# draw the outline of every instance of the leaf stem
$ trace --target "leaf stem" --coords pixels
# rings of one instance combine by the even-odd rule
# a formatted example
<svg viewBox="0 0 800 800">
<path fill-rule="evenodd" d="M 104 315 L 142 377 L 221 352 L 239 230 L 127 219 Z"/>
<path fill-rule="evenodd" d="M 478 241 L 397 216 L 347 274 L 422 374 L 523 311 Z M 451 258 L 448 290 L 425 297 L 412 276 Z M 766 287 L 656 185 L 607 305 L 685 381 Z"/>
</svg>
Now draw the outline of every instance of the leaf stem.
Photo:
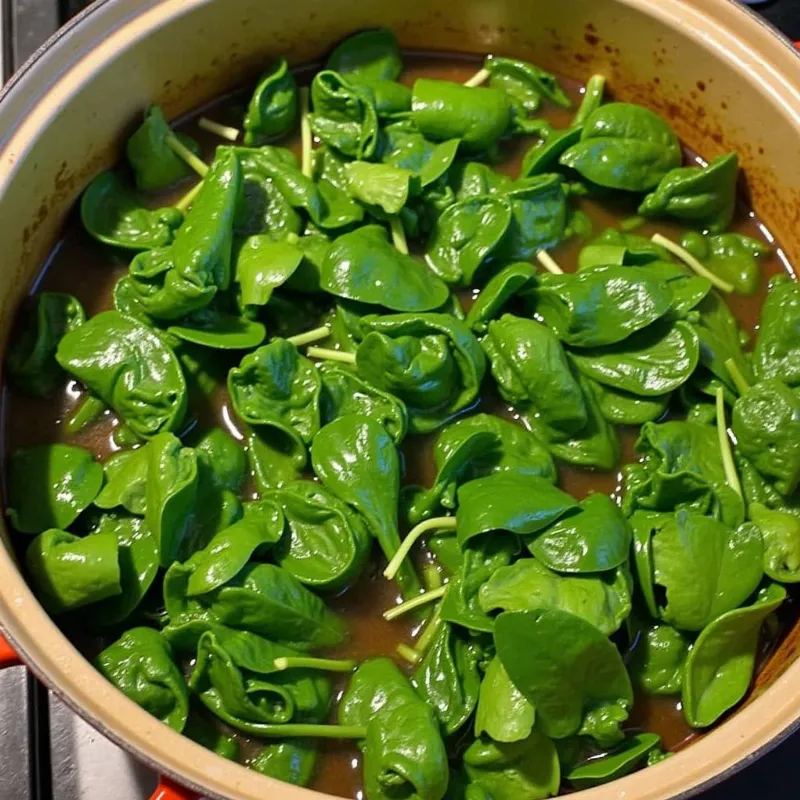
<svg viewBox="0 0 800 800">
<path fill-rule="evenodd" d="M 697 274 L 705 278 L 722 291 L 730 294 L 734 289 L 733 285 L 724 280 L 709 270 L 696 258 L 684 248 L 679 245 L 675 242 L 660 234 L 656 233 L 651 237 L 651 241 L 663 247 L 668 250 L 681 260 Z"/>
<path fill-rule="evenodd" d="M 297 347 L 313 343 L 313 342 L 323 340 L 330 335 L 330 328 L 326 325 L 324 325 L 300 334 L 293 336 L 287 338 L 287 341 L 293 344 Z"/>
<path fill-rule="evenodd" d="M 489 78 L 491 74 L 489 70 L 482 68 L 466 81 L 465 81 L 463 85 L 469 87 L 476 87 L 481 85 Z"/>
<path fill-rule="evenodd" d="M 82 399 L 78 407 L 74 412 L 65 425 L 65 429 L 68 434 L 74 434 L 80 431 L 90 422 L 100 416 L 104 411 L 106 407 L 104 403 L 94 395 L 87 393 Z"/>
<path fill-rule="evenodd" d="M 258 726 L 258 734 L 265 737 L 293 738 L 298 737 L 328 738 L 335 739 L 362 739 L 366 737 L 366 726 L 350 726 L 317 724 L 289 723 L 287 724 L 271 724 Z"/>
<path fill-rule="evenodd" d="M 404 614 L 419 607 L 434 601 L 443 596 L 448 586 L 443 586 L 437 589 L 422 593 L 384 612 L 383 616 L 387 621 L 391 621 Z"/>
<path fill-rule="evenodd" d="M 442 624 L 441 613 L 441 602 L 436 607 L 415 645 L 415 650 L 420 659 L 424 658 L 439 630 Z"/>
<path fill-rule="evenodd" d="M 536 254 L 536 258 L 542 267 L 552 274 L 564 274 L 564 272 L 554 259 L 544 250 L 539 250 Z"/>
<path fill-rule="evenodd" d="M 201 117 L 198 121 L 198 126 L 202 129 L 217 135 L 232 142 L 236 142 L 241 132 L 236 128 L 218 123 L 205 117 Z"/>
<path fill-rule="evenodd" d="M 456 517 L 436 517 L 424 521 L 415 526 L 407 535 L 383 572 L 384 577 L 391 580 L 395 577 L 416 541 L 427 532 L 438 529 L 456 529 Z"/>
<path fill-rule="evenodd" d="M 171 150 L 183 160 L 203 178 L 209 170 L 208 165 L 181 142 L 175 134 L 171 133 L 166 136 L 164 141 Z"/>
<path fill-rule="evenodd" d="M 749 390 L 750 386 L 746 379 L 733 358 L 730 358 L 725 361 L 725 366 L 730 376 L 740 395 L 744 394 Z"/>
<path fill-rule="evenodd" d="M 733 457 L 730 440 L 728 434 L 725 414 L 724 391 L 722 387 L 717 387 L 716 392 L 716 405 L 717 427 L 720 449 L 727 483 L 741 498 L 743 495 L 742 489 L 736 469 Z"/>
<path fill-rule="evenodd" d="M 624 232 L 631 232 L 637 229 L 643 225 L 645 221 L 645 218 L 639 215 L 633 215 L 635 216 L 628 217 L 622 220 L 619 224 L 620 229 Z"/>
<path fill-rule="evenodd" d="M 309 347 L 306 351 L 306 355 L 309 357 L 325 360 L 339 361 L 344 363 L 353 364 L 357 363 L 355 354 L 330 349 L 314 347 Z"/>
<path fill-rule="evenodd" d="M 301 138 L 301 164 L 302 174 L 308 177 L 312 177 L 312 134 L 309 115 L 310 111 L 310 104 L 309 87 L 300 87 Z"/>
<path fill-rule="evenodd" d="M 398 214 L 390 218 L 390 228 L 394 247 L 402 253 L 407 255 L 409 251 L 406 237 L 402 221 Z"/>
<path fill-rule="evenodd" d="M 605 75 L 600 74 L 594 74 L 587 83 L 581 103 L 573 119 L 572 124 L 574 126 L 582 125 L 586 120 L 599 106 L 602 102 L 606 81 Z"/>
<path fill-rule="evenodd" d="M 194 201 L 205 183 L 201 180 L 180 199 L 175 203 L 174 207 L 185 213 Z"/>
<path fill-rule="evenodd" d="M 419 663 L 421 657 L 415 649 L 404 643 L 401 643 L 396 646 L 396 652 L 405 660 L 414 665 Z"/>
<path fill-rule="evenodd" d="M 287 669 L 300 668 L 305 668 L 323 670 L 331 672 L 338 672 L 345 673 L 350 672 L 356 667 L 356 661 L 349 659 L 330 659 L 310 657 L 293 656 L 291 657 L 282 657 L 274 659 L 274 665 L 277 670 L 282 671 Z"/>
</svg>

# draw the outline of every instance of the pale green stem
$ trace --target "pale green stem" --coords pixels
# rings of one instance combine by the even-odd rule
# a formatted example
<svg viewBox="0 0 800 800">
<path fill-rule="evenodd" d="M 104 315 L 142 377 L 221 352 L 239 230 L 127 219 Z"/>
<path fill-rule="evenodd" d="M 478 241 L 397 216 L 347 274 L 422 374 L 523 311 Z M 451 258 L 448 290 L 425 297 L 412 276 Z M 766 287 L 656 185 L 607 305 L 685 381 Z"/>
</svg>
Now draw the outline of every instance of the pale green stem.
<svg viewBox="0 0 800 800">
<path fill-rule="evenodd" d="M 366 737 L 366 728 L 362 726 L 351 726 L 316 724 L 290 724 L 280 724 L 262 725 L 258 727 L 259 735 L 270 738 L 297 737 L 327 738 L 336 739 L 362 739 Z"/>
<path fill-rule="evenodd" d="M 174 207 L 185 213 L 192 204 L 200 192 L 204 184 L 201 180 L 178 201 L 175 203 Z"/>
<path fill-rule="evenodd" d="M 435 564 L 429 562 L 423 569 L 423 584 L 426 591 L 437 589 L 443 585 L 443 581 L 441 573 Z"/>
<path fill-rule="evenodd" d="M 442 624 L 441 613 L 441 604 L 438 604 L 415 645 L 415 650 L 421 660 L 425 656 L 437 634 Z"/>
<path fill-rule="evenodd" d="M 606 79 L 604 75 L 598 74 L 592 76 L 586 84 L 582 102 L 573 120 L 572 125 L 575 126 L 583 124 L 591 113 L 600 105 L 605 88 Z"/>
<path fill-rule="evenodd" d="M 717 424 L 719 443 L 726 479 L 729 486 L 741 497 L 743 496 L 742 488 L 739 479 L 733 457 L 730 440 L 728 435 L 725 410 L 724 395 L 724 391 L 722 387 L 716 388 L 716 404 Z"/>
<path fill-rule="evenodd" d="M 668 250 L 685 263 L 691 269 L 697 274 L 705 278 L 722 291 L 730 294 L 734 289 L 733 285 L 724 280 L 706 268 L 701 262 L 685 249 L 673 241 L 662 235 L 657 233 L 651 237 L 651 241 L 663 247 Z"/>
<path fill-rule="evenodd" d="M 404 643 L 401 643 L 396 646 L 396 652 L 405 660 L 414 665 L 420 662 L 421 656 L 417 653 L 415 649 Z"/>
<path fill-rule="evenodd" d="M 198 121 L 198 126 L 202 129 L 212 133 L 234 143 L 239 137 L 240 131 L 236 128 L 218 123 L 205 117 L 201 117 Z"/>
<path fill-rule="evenodd" d="M 484 68 L 482 68 L 466 81 L 465 81 L 463 85 L 469 87 L 476 87 L 486 82 L 490 76 L 490 71 Z"/>
<path fill-rule="evenodd" d="M 748 382 L 735 362 L 733 358 L 725 360 L 725 366 L 740 395 L 744 394 L 749 390 L 750 386 Z"/>
<path fill-rule="evenodd" d="M 64 426 L 68 434 L 74 434 L 78 432 L 87 424 L 101 415 L 107 406 L 98 398 L 88 393 L 80 402 L 78 407 Z"/>
<path fill-rule="evenodd" d="M 288 337 L 287 341 L 298 347 L 322 340 L 326 338 L 330 335 L 330 328 L 327 326 L 322 326 L 303 333 Z"/>
<path fill-rule="evenodd" d="M 165 142 L 170 149 L 183 160 L 203 178 L 209 170 L 209 166 L 180 141 L 176 135 L 172 134 L 168 134 L 165 138 Z"/>
<path fill-rule="evenodd" d="M 419 538 L 429 531 L 439 529 L 456 529 L 456 517 L 436 517 L 422 522 L 413 528 L 405 538 L 382 574 L 391 581 L 396 575 L 413 546 Z"/>
<path fill-rule="evenodd" d="M 355 354 L 330 349 L 314 347 L 310 347 L 305 351 L 308 357 L 326 360 L 339 361 L 344 363 L 353 364 L 357 363 Z"/>
<path fill-rule="evenodd" d="M 301 87 L 300 92 L 301 134 L 301 167 L 303 175 L 308 177 L 312 177 L 312 134 L 309 115 L 310 111 L 309 87 Z"/>
<path fill-rule="evenodd" d="M 553 274 L 564 274 L 564 272 L 554 259 L 544 250 L 541 250 L 536 253 L 536 259 L 544 269 Z"/>
<path fill-rule="evenodd" d="M 443 586 L 438 589 L 419 594 L 411 599 L 388 610 L 383 613 L 383 617 L 388 621 L 393 620 L 402 615 L 419 607 L 434 601 L 443 596 L 448 586 Z"/>
<path fill-rule="evenodd" d="M 291 657 L 282 657 L 274 659 L 274 665 L 277 670 L 282 671 L 287 669 L 300 668 L 305 668 L 322 670 L 332 672 L 340 672 L 345 673 L 350 672 L 356 667 L 356 661 L 349 659 L 330 659 L 310 657 L 293 656 Z"/>
<path fill-rule="evenodd" d="M 402 253 L 407 255 L 409 251 L 406 237 L 402 221 L 399 215 L 390 217 L 390 227 L 393 243 L 395 248 Z"/>
</svg>

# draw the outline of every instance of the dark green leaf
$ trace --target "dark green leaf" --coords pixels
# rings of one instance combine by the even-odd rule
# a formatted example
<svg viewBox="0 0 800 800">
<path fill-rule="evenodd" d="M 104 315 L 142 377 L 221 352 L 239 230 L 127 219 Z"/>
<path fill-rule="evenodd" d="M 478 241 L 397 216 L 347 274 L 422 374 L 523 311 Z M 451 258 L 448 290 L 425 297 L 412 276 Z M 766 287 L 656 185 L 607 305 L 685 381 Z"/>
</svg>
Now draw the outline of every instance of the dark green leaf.
<svg viewBox="0 0 800 800">
<path fill-rule="evenodd" d="M 311 781 L 313 777 L 318 758 L 317 745 L 312 739 L 286 739 L 282 741 L 268 742 L 247 765 L 251 769 L 265 776 L 298 786 L 307 786 Z"/>
<path fill-rule="evenodd" d="M 509 94 L 529 112 L 534 112 L 538 109 L 540 97 L 544 97 L 562 108 L 570 108 L 572 102 L 560 85 L 556 76 L 526 61 L 492 56 L 488 56 L 484 66 L 490 72 L 489 86 L 497 85 Z"/>
<path fill-rule="evenodd" d="M 669 625 L 658 623 L 649 623 L 634 626 L 635 635 L 633 655 L 629 662 L 629 671 L 635 684 L 648 694 L 659 695 L 674 695 L 681 691 L 684 664 L 691 647 L 691 641 L 687 636 Z"/>
<path fill-rule="evenodd" d="M 753 355 L 753 368 L 760 381 L 769 378 L 778 378 L 793 387 L 800 385 L 800 316 L 800 283 L 785 275 L 774 277 L 770 282 L 769 292 L 762 308 L 758 328 Z"/>
<path fill-rule="evenodd" d="M 531 264 L 524 262 L 518 262 L 505 267 L 489 280 L 478 296 L 467 314 L 466 323 L 476 334 L 486 333 L 490 322 L 499 317 L 505 306 L 518 292 L 532 286 L 535 272 Z"/>
<path fill-rule="evenodd" d="M 403 67 L 402 57 L 395 34 L 387 28 L 377 28 L 359 32 L 347 37 L 331 53 L 326 63 L 326 69 L 345 75 L 364 80 L 396 80 L 401 74 Z"/>
<path fill-rule="evenodd" d="M 239 286 L 239 298 L 242 306 L 263 306 L 268 303 L 274 290 L 288 281 L 300 266 L 304 256 L 298 245 L 285 241 L 276 241 L 268 235 L 252 235 L 241 241 L 235 256 L 235 278 Z"/>
<path fill-rule="evenodd" d="M 626 775 L 638 768 L 647 765 L 647 757 L 650 752 L 659 745 L 660 739 L 658 735 L 647 732 L 634 734 L 615 750 L 601 758 L 595 758 L 573 769 L 565 776 L 567 781 L 576 788 L 580 789 L 589 788 L 613 781 Z"/>
<path fill-rule="evenodd" d="M 371 211 L 377 211 L 389 216 L 398 215 L 408 201 L 410 195 L 414 193 L 415 175 L 409 170 L 385 164 L 375 164 L 363 161 L 355 161 L 345 165 L 345 173 L 347 181 L 347 190 L 351 197 L 363 204 Z"/>
<path fill-rule="evenodd" d="M 639 425 L 651 421 L 657 421 L 663 417 L 668 407 L 672 394 L 668 394 L 652 397 L 643 397 L 619 390 L 590 381 L 592 391 L 599 406 L 602 416 L 610 422 L 619 425 Z"/>
<path fill-rule="evenodd" d="M 510 680 L 499 658 L 495 656 L 489 664 L 481 683 L 476 715 L 474 733 L 477 738 L 485 733 L 496 742 L 516 742 L 527 738 L 532 732 L 535 720 L 535 709 Z"/>
<path fill-rule="evenodd" d="M 554 171 L 558 167 L 560 159 L 564 152 L 579 142 L 583 130 L 582 125 L 562 130 L 543 131 L 541 140 L 530 148 L 525 154 L 521 164 L 519 177 L 524 178 Z"/>
<path fill-rule="evenodd" d="M 257 145 L 268 139 L 288 133 L 294 125 L 297 117 L 297 87 L 293 76 L 284 58 L 279 58 L 260 79 L 251 98 L 243 121 L 244 135 L 244 144 L 249 147 Z"/>
<path fill-rule="evenodd" d="M 204 347 L 225 350 L 249 350 L 259 346 L 266 336 L 266 329 L 262 323 L 232 314 L 214 313 L 205 316 L 195 324 L 172 325 L 166 331 L 182 340 Z"/>
<path fill-rule="evenodd" d="M 751 295 L 755 293 L 761 281 L 761 265 L 760 260 L 770 252 L 769 248 L 761 242 L 745 235 L 736 233 L 726 233 L 718 235 L 705 235 L 695 232 L 688 232 L 681 238 L 680 244 L 712 272 L 732 285 L 739 294 Z"/>
<path fill-rule="evenodd" d="M 764 570 L 768 577 L 782 583 L 793 583 L 800 582 L 800 518 L 794 514 L 778 509 L 770 509 L 758 502 L 749 504 L 748 511 L 750 518 L 758 527 L 761 532 L 764 544 Z"/>
</svg>

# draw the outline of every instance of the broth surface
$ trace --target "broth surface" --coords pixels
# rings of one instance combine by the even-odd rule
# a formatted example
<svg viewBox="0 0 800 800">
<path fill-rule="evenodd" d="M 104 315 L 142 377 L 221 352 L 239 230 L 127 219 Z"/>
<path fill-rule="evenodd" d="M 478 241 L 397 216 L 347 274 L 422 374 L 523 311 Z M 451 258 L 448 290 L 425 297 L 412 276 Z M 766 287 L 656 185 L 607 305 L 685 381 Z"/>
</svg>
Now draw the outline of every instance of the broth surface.
<svg viewBox="0 0 800 800">
<path fill-rule="evenodd" d="M 130 255 L 95 242 L 83 228 L 75 210 L 34 289 L 72 293 L 82 302 L 89 316 L 112 307 L 112 288 L 120 276 L 126 272 Z M 388 654 L 409 672 L 410 666 L 396 655 L 397 643 L 413 643 L 419 621 L 385 621 L 380 613 L 398 601 L 397 589 L 380 576 L 384 565 L 377 556 L 372 565 L 356 584 L 336 598 L 328 599 L 329 606 L 346 620 L 351 634 L 349 643 L 328 655 L 360 659 Z M 110 411 L 73 437 L 65 434 L 65 424 L 78 404 L 80 390 L 72 380 L 60 397 L 44 399 L 4 392 L 4 446 L 7 453 L 18 447 L 63 441 L 87 447 L 102 461 L 118 448 L 111 437 L 118 422 Z M 763 269 L 758 291 L 752 296 L 728 295 L 727 301 L 744 332 L 754 334 L 769 278 L 789 266 L 771 235 L 748 208 L 741 205 L 730 229 L 769 243 L 772 253 L 762 260 Z M 321 741 L 316 776 L 311 788 L 348 798 L 362 798 L 360 754 L 353 742 Z M 645 728 L 660 735 L 665 749 L 679 749 L 699 735 L 685 723 L 678 698 L 638 695 L 627 728 Z M 479 60 L 451 55 L 407 55 L 402 82 L 409 84 L 422 76 L 463 82 L 480 68 Z M 614 495 L 620 490 L 621 474 L 560 465 L 560 487 L 580 500 L 592 490 Z M 224 386 L 220 386 L 211 401 L 199 406 L 193 397 L 194 423 L 202 428 L 220 426 L 241 441 L 247 428 L 234 415 Z M 431 450 L 436 435 L 406 441 L 403 449 L 405 468 L 404 482 L 430 486 L 435 475 Z M 579 206 L 592 220 L 596 234 L 635 214 L 635 203 L 613 209 L 584 198 Z M 202 114 L 222 123 L 239 125 L 249 96 L 249 90 L 226 97 L 203 109 Z M 516 177 L 523 154 L 534 141 L 532 137 L 520 137 L 503 145 L 504 160 L 494 167 Z M 575 236 L 551 253 L 565 271 L 574 271 L 583 241 Z M 201 141 L 204 159 L 209 160 L 220 139 L 198 128 L 193 116 L 177 127 Z M 681 228 L 666 221 L 646 222 L 635 231 L 648 237 L 657 231 L 674 238 Z M 637 459 L 634 449 L 636 429 L 620 429 L 622 441 L 621 465 Z M 540 115 L 558 127 L 566 127 L 574 111 L 545 106 Z M 486 394 L 479 405 L 489 411 L 513 418 L 515 414 L 496 396 Z M 161 206 L 188 190 L 195 181 L 191 177 L 170 195 L 151 196 L 153 206 Z M 68 631 L 89 656 L 105 643 L 95 638 L 84 640 L 79 631 Z M 577 104 L 582 87 L 562 78 L 562 84 Z M 760 661 L 762 666 L 776 642 L 766 642 Z M 793 602 L 781 616 L 785 630 L 787 616 L 794 618 Z M 299 141 L 277 142 L 299 152 Z M 469 292 L 460 296 L 466 310 L 473 298 Z M 430 561 L 424 549 L 416 554 L 419 562 Z M 340 681 L 334 696 L 338 700 L 347 677 Z M 245 756 L 254 749 L 242 736 Z M 695 159 L 694 154 L 686 152 L 686 163 Z M 229 366 L 239 362 L 238 356 L 231 356 Z"/>
</svg>

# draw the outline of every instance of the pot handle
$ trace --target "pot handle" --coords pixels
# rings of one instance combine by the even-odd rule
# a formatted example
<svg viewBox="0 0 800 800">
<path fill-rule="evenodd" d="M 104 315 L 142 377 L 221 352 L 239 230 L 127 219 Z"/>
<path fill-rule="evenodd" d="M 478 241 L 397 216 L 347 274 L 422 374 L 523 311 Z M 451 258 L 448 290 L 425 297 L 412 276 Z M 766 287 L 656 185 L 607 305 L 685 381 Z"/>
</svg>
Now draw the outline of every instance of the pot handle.
<svg viewBox="0 0 800 800">
<path fill-rule="evenodd" d="M 16 653 L 4 638 L 0 634 L 0 669 L 8 667 L 21 665 L 23 663 Z"/>
<path fill-rule="evenodd" d="M 197 800 L 200 796 L 195 792 L 180 786 L 164 776 L 160 777 L 158 785 L 150 800 Z"/>
</svg>

